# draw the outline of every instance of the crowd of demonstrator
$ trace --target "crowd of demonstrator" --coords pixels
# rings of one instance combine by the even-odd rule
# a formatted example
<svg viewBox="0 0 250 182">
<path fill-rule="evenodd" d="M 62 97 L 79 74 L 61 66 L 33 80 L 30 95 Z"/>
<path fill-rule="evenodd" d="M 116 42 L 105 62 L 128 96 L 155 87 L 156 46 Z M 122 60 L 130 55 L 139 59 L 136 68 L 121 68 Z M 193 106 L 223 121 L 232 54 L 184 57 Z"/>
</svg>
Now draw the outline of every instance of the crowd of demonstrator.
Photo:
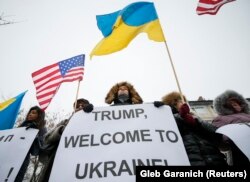
<svg viewBox="0 0 250 182">
<path fill-rule="evenodd" d="M 210 123 L 203 121 L 197 116 L 191 112 L 185 97 L 177 92 L 171 92 L 162 97 L 162 101 L 153 101 L 154 106 L 158 108 L 164 105 L 170 106 L 180 132 L 191 166 L 207 166 L 250 165 L 249 160 L 235 144 L 227 137 L 215 132 L 218 127 L 234 123 L 250 123 L 250 110 L 247 100 L 240 94 L 232 90 L 228 90 L 223 93 L 214 99 L 213 105 L 215 110 L 219 115 Z M 19 127 L 34 128 L 40 130 L 30 149 L 15 180 L 17 182 L 22 182 L 30 160 L 30 155 L 39 156 L 39 160 L 43 165 L 42 169 L 39 175 L 39 181 L 48 181 L 57 149 L 61 136 L 71 117 L 62 121 L 51 130 L 48 133 L 45 127 L 45 112 L 37 106 L 33 106 L 29 111 L 26 118 Z M 144 102 L 132 84 L 125 81 L 116 84 L 110 89 L 105 98 L 105 102 L 111 106 L 135 104 L 140 104 Z M 77 100 L 77 102 L 73 104 L 74 111 L 72 115 L 77 111 L 82 110 L 87 113 L 91 112 L 94 107 L 87 99 L 82 98 Z M 231 155 L 231 160 L 226 160 L 226 158 L 222 151 L 230 151 Z"/>
</svg>

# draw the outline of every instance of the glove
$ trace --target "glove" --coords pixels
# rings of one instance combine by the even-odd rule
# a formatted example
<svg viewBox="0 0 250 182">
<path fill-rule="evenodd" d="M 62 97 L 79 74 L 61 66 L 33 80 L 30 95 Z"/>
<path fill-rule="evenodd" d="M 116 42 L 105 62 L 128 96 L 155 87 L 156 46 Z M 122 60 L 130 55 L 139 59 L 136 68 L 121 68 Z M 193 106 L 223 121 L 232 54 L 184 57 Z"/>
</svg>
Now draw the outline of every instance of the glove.
<svg viewBox="0 0 250 182">
<path fill-rule="evenodd" d="M 86 104 L 88 105 L 84 106 L 83 111 L 87 113 L 93 112 L 92 111 L 94 107 L 92 104 Z"/>
<path fill-rule="evenodd" d="M 61 126 L 58 131 L 61 136 L 65 128 L 65 126 Z"/>
<path fill-rule="evenodd" d="M 153 103 L 155 107 L 159 108 L 160 107 L 164 105 L 164 103 L 160 101 L 154 101 Z"/>
<path fill-rule="evenodd" d="M 183 117 L 183 118 L 185 121 L 186 122 L 191 125 L 196 125 L 196 121 L 192 115 L 190 114 L 188 114 Z"/>
<path fill-rule="evenodd" d="M 36 123 L 32 122 L 30 123 L 28 123 L 26 127 L 26 131 L 27 130 L 30 128 L 38 129 L 38 127 Z"/>
<path fill-rule="evenodd" d="M 188 114 L 190 113 L 190 109 L 188 105 L 186 103 L 182 104 L 182 105 L 179 109 L 179 113 L 181 117 L 183 117 Z"/>
<path fill-rule="evenodd" d="M 196 124 L 196 120 L 194 118 L 190 113 L 190 109 L 188 105 L 186 103 L 182 105 L 179 109 L 179 113 L 181 117 L 185 120 L 185 122 L 191 125 L 195 125 Z"/>
</svg>

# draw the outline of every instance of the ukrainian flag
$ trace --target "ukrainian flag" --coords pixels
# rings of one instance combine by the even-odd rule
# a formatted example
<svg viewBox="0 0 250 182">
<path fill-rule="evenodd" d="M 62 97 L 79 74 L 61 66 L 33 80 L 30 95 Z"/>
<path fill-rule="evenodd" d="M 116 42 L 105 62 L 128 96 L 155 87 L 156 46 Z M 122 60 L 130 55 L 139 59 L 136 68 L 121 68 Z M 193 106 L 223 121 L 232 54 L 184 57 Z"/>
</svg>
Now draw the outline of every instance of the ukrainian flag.
<svg viewBox="0 0 250 182">
<path fill-rule="evenodd" d="M 19 109 L 22 102 L 22 100 L 26 92 L 26 91 L 17 96 L 6 101 L 2 103 L 0 103 L 0 130 L 9 129 L 13 128 L 16 118 L 18 114 Z"/>
<path fill-rule="evenodd" d="M 110 14 L 96 16 L 97 22 L 98 27 L 102 33 L 104 37 L 96 46 L 91 52 L 90 57 L 94 55 L 104 55 L 119 51 L 127 46 L 138 34 L 143 32 L 147 34 L 149 39 L 159 42 L 164 42 L 165 40 L 163 32 L 153 3 L 149 2 L 138 2 L 130 4 L 123 9 Z"/>
</svg>

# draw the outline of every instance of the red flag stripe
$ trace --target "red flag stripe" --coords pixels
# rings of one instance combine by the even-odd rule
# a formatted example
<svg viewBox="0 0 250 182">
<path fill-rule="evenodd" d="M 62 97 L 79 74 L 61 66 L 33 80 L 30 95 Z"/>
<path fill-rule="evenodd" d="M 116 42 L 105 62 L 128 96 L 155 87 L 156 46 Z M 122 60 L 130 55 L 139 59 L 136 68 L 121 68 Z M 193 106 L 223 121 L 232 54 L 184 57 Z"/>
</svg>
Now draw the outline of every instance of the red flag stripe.
<svg viewBox="0 0 250 182">
<path fill-rule="evenodd" d="M 52 76 L 59 75 L 60 75 L 59 69 L 58 69 L 56 70 L 55 70 L 51 72 L 46 75 L 35 80 L 34 81 L 34 82 L 36 86 L 46 81 L 47 80 L 49 80 Z"/>
<path fill-rule="evenodd" d="M 38 99 L 40 103 L 47 100 L 49 98 L 51 98 L 51 95 L 54 95 L 56 90 L 55 88 L 53 91 L 47 93 L 37 97 L 37 99 Z"/>
<path fill-rule="evenodd" d="M 218 1 L 212 0 L 200 0 L 197 7 L 196 11 L 198 15 L 207 14 L 215 15 L 223 5 L 230 2 L 235 1 L 236 0 L 216 0 Z"/>
<path fill-rule="evenodd" d="M 61 74 L 59 70 L 59 69 L 55 70 L 54 70 L 46 75 L 45 75 L 42 77 L 38 79 L 34 80 L 33 80 L 35 84 L 36 87 L 45 82 L 51 79 L 52 78 L 54 77 L 52 76 L 56 76 L 60 75 L 61 77 Z M 83 68 L 73 68 L 73 69 L 69 71 L 66 75 L 72 72 L 79 70 L 83 70 Z"/>
<path fill-rule="evenodd" d="M 68 77 L 74 76 L 76 75 L 83 74 L 83 69 L 81 68 L 79 69 L 70 71 L 66 74 L 64 78 L 63 78 L 60 76 L 53 77 L 48 80 L 46 78 L 46 82 L 41 85 L 36 87 L 37 88 L 37 92 L 39 92 L 44 89 L 47 88 L 48 85 L 52 85 L 56 83 L 62 83 L 64 80 L 65 79 Z"/>
<path fill-rule="evenodd" d="M 39 77 L 43 77 L 43 76 L 48 74 L 48 72 L 50 72 L 52 70 L 58 69 L 59 70 L 57 62 L 56 64 L 51 65 L 41 69 L 37 71 L 32 73 L 32 77 L 34 81 L 35 80 L 39 78 Z"/>
<path fill-rule="evenodd" d="M 61 83 L 66 82 L 70 82 L 83 79 L 84 67 L 84 60 L 85 56 L 84 55 L 80 55 L 72 58 L 61 61 L 55 64 L 50 65 L 32 73 L 32 76 L 33 80 L 36 90 L 36 96 L 41 108 L 45 110 L 48 106 L 60 87 Z"/>
</svg>

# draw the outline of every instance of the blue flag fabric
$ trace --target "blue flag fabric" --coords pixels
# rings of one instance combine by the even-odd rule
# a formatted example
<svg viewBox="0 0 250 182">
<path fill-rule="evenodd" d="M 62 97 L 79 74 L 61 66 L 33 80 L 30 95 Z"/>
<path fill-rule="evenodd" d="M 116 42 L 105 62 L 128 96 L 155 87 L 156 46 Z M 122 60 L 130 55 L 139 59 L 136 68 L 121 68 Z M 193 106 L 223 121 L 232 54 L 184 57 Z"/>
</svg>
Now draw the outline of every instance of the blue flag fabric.
<svg viewBox="0 0 250 182">
<path fill-rule="evenodd" d="M 26 92 L 26 91 L 22 93 L 13 98 L 10 99 L 2 103 L 0 103 L 0 130 L 10 129 L 13 128 L 14 124 L 18 114 L 23 98 Z"/>
<path fill-rule="evenodd" d="M 109 14 L 99 15 L 96 16 L 97 21 L 97 25 L 99 29 L 102 33 L 104 37 L 95 47 L 91 52 L 90 57 L 95 56 L 93 55 L 99 56 L 113 53 L 121 50 L 128 46 L 128 45 L 138 34 L 142 33 L 146 33 L 149 39 L 158 42 L 164 42 L 165 39 L 154 4 L 155 3 L 149 2 L 136 2 L 129 5 L 122 9 Z"/>
</svg>

